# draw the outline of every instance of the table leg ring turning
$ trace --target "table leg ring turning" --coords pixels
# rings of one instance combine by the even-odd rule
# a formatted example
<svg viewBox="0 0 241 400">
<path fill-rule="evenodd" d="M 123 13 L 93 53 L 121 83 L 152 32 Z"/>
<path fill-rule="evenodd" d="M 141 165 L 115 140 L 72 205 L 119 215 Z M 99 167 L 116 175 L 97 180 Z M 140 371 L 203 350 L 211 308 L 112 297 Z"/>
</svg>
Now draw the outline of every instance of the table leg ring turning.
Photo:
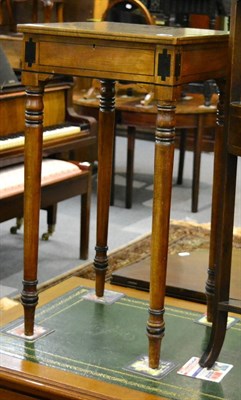
<svg viewBox="0 0 241 400">
<path fill-rule="evenodd" d="M 24 310 L 24 321 L 25 323 L 24 328 L 26 337 L 27 336 L 32 336 L 34 332 L 34 319 L 35 309 L 38 303 L 37 280 L 29 281 L 23 280 L 23 289 L 21 295 L 21 302 L 23 306 Z"/>
<path fill-rule="evenodd" d="M 165 333 L 165 324 L 163 320 L 163 317 L 165 310 L 164 308 L 160 310 L 156 310 L 152 309 L 149 308 L 149 315 L 150 315 L 146 330 L 147 330 L 147 335 L 149 339 L 149 367 L 152 368 L 158 368 L 159 366 L 159 358 L 161 341 Z"/>
</svg>

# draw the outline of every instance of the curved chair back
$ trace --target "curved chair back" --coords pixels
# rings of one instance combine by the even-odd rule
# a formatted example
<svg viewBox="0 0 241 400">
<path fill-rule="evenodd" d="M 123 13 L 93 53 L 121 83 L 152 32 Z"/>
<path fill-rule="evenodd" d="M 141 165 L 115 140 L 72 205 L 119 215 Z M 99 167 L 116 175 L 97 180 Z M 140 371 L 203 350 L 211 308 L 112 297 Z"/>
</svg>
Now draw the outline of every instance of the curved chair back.
<svg viewBox="0 0 241 400">
<path fill-rule="evenodd" d="M 109 5 L 105 11 L 102 16 L 102 21 L 107 21 L 127 23 L 146 24 L 155 24 L 154 19 L 148 10 L 143 3 L 139 0 L 112 0 Z"/>
</svg>

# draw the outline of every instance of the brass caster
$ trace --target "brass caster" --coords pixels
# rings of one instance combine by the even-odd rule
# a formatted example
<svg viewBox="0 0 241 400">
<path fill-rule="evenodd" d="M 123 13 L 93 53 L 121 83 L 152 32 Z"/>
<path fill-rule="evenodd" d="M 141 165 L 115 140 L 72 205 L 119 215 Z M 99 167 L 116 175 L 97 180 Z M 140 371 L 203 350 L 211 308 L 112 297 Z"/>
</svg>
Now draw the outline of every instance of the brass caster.
<svg viewBox="0 0 241 400">
<path fill-rule="evenodd" d="M 52 236 L 53 232 L 54 234 L 55 229 L 55 225 L 49 225 L 48 227 L 48 231 L 42 234 L 42 240 L 47 241 L 48 241 L 50 236 Z"/>
<path fill-rule="evenodd" d="M 21 227 L 23 224 L 23 218 L 16 218 L 16 225 L 10 228 L 10 233 L 13 234 L 17 234 L 17 232 Z"/>
<path fill-rule="evenodd" d="M 46 232 L 42 234 L 42 240 L 47 241 L 48 241 L 50 236 L 52 235 L 50 234 L 52 233 Z"/>
<path fill-rule="evenodd" d="M 17 232 L 19 228 L 16 226 L 14 226 L 10 228 L 10 233 L 13 234 L 17 234 Z"/>
</svg>

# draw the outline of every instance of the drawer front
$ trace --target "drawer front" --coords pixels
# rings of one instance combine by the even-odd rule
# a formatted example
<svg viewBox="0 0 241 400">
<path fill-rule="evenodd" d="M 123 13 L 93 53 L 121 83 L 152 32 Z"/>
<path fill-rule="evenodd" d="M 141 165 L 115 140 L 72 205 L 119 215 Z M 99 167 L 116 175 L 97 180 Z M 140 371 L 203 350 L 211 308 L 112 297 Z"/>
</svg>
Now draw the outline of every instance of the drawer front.
<svg viewBox="0 0 241 400">
<path fill-rule="evenodd" d="M 51 66 L 53 70 L 63 67 L 73 69 L 78 68 L 86 71 L 96 71 L 101 76 L 102 72 L 113 74 L 127 74 L 128 79 L 136 79 L 136 76 L 154 76 L 154 53 L 152 49 L 129 48 L 108 46 L 93 44 L 88 45 L 60 43 L 54 43 L 54 53 L 53 50 L 53 44 L 48 42 L 41 42 L 39 50 L 39 64 L 42 66 Z"/>
</svg>

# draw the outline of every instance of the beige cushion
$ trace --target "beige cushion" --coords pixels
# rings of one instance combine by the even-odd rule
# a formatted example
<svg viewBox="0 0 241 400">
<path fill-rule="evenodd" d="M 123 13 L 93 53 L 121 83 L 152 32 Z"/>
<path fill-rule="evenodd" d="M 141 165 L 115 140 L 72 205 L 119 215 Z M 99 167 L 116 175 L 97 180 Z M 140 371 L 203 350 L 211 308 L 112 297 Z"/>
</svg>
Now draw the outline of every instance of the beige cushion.
<svg viewBox="0 0 241 400">
<path fill-rule="evenodd" d="M 68 179 L 83 173 L 79 166 L 70 162 L 60 160 L 48 159 L 43 159 L 42 165 L 41 186 L 45 186 L 50 184 Z M 16 195 L 24 192 L 24 166 L 22 163 L 21 165 L 13 166 L 1 169 L 0 172 L 0 198 L 4 198 Z"/>
</svg>

